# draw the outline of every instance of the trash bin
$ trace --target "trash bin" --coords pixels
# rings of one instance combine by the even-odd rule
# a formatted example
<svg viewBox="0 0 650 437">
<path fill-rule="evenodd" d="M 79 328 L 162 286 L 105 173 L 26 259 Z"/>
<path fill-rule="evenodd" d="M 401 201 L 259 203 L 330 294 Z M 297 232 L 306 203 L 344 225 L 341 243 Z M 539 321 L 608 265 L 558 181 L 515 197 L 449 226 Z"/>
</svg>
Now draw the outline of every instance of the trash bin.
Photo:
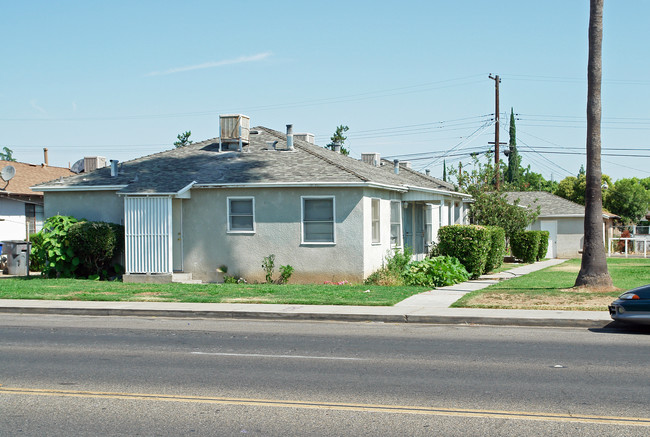
<svg viewBox="0 0 650 437">
<path fill-rule="evenodd" d="M 28 276 L 28 266 L 30 242 L 19 240 L 12 241 L 2 241 L 2 253 L 7 256 L 7 270 L 9 275 L 24 276 Z"/>
</svg>

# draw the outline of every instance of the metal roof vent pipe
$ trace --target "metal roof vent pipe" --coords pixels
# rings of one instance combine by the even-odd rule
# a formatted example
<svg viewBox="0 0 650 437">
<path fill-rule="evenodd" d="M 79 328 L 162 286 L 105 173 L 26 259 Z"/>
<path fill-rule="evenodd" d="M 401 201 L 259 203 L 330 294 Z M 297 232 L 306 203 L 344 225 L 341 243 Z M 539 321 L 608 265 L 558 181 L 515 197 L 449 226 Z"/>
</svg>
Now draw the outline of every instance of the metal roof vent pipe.
<svg viewBox="0 0 650 437">
<path fill-rule="evenodd" d="M 286 125 L 287 131 L 287 149 L 290 150 L 294 150 L 293 137 L 293 126 L 292 124 L 288 124 Z"/>
<path fill-rule="evenodd" d="M 111 176 L 112 177 L 116 177 L 118 174 L 118 166 L 119 160 L 110 160 Z"/>
<path fill-rule="evenodd" d="M 332 145 L 333 147 L 333 151 L 340 154 L 341 152 L 341 146 L 338 142 L 334 142 Z"/>
<path fill-rule="evenodd" d="M 394 172 L 395 174 L 399 174 L 399 161 L 400 160 L 396 159 L 393 161 L 394 165 Z"/>
<path fill-rule="evenodd" d="M 48 152 L 48 148 L 43 148 L 44 156 L 44 166 L 49 166 Z"/>
<path fill-rule="evenodd" d="M 425 169 L 425 172 L 426 176 L 430 176 L 430 169 Z"/>
</svg>

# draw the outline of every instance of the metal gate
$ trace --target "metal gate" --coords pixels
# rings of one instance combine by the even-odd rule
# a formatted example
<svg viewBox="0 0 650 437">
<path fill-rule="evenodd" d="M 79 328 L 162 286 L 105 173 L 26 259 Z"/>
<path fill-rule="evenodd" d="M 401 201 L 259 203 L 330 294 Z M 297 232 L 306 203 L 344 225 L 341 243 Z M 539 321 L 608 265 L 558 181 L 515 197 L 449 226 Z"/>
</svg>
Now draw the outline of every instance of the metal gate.
<svg viewBox="0 0 650 437">
<path fill-rule="evenodd" d="M 172 199 L 168 197 L 125 197 L 125 239 L 126 273 L 172 273 Z"/>
</svg>

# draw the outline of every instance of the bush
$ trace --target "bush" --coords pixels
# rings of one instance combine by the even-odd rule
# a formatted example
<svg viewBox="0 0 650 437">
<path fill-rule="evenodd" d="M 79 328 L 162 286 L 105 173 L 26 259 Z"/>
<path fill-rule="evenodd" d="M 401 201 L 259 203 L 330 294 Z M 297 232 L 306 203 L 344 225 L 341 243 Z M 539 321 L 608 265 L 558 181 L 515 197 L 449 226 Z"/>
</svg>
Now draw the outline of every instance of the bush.
<svg viewBox="0 0 650 437">
<path fill-rule="evenodd" d="M 58 215 L 48 218 L 45 222 L 43 228 L 39 233 L 41 238 L 37 237 L 36 238 L 40 245 L 34 245 L 33 252 L 35 258 L 39 260 L 43 260 L 42 275 L 49 277 L 72 277 L 80 262 L 80 261 L 70 246 L 68 238 L 68 232 L 71 226 L 78 222 L 76 218 L 69 216 L 62 216 Z"/>
<path fill-rule="evenodd" d="M 79 260 L 79 264 L 76 271 L 76 275 L 94 278 L 107 278 L 111 272 L 112 260 L 118 246 L 117 238 L 115 229 L 120 226 L 102 222 L 82 221 L 74 224 L 68 229 L 68 239 L 70 247 L 75 255 Z"/>
<path fill-rule="evenodd" d="M 489 232 L 484 226 L 470 225 L 454 225 L 441 227 L 438 233 L 438 246 L 440 254 L 457 258 L 470 274 L 472 278 L 477 278 L 484 272 L 490 247 L 490 240 Z"/>
<path fill-rule="evenodd" d="M 502 265 L 506 250 L 505 241 L 505 232 L 503 228 L 495 226 L 486 226 L 490 235 L 490 247 L 487 258 L 484 273 L 490 272 L 498 268 Z"/>
<path fill-rule="evenodd" d="M 42 250 L 43 242 L 43 236 L 40 232 L 36 233 L 30 234 L 29 239 L 31 243 L 31 250 L 29 262 L 29 267 L 30 271 L 41 271 L 45 268 L 45 264 L 46 260 L 44 250 Z"/>
<path fill-rule="evenodd" d="M 438 287 L 451 285 L 465 281 L 469 278 L 469 274 L 465 268 L 456 258 L 447 256 L 437 256 L 439 257 L 428 258 L 421 261 L 416 261 L 411 263 L 406 270 L 404 274 L 404 281 L 406 285 Z"/>
<path fill-rule="evenodd" d="M 280 278 L 279 280 L 280 284 L 286 284 L 291 276 L 294 270 L 294 268 L 290 265 L 283 265 L 279 267 L 280 273 Z"/>
<path fill-rule="evenodd" d="M 539 234 L 534 231 L 523 231 L 513 235 L 511 239 L 511 249 L 514 257 L 521 260 L 526 263 L 532 263 L 536 261 L 539 250 Z"/>
<path fill-rule="evenodd" d="M 548 249 L 548 243 L 550 232 L 548 231 L 537 231 L 539 236 L 539 246 L 537 256 L 537 261 L 543 260 L 546 257 Z"/>
<path fill-rule="evenodd" d="M 411 260 L 412 254 L 412 250 L 407 247 L 404 250 L 396 249 L 389 251 L 385 259 L 385 265 L 370 275 L 366 279 L 364 283 L 368 285 L 376 285 L 395 286 L 404 285 L 403 275 L 406 271 L 407 267 Z"/>
<path fill-rule="evenodd" d="M 265 275 L 266 283 L 273 283 L 272 276 L 275 266 L 275 256 L 276 255 L 272 254 L 268 256 L 263 258 L 262 267 L 265 271 Z"/>
</svg>

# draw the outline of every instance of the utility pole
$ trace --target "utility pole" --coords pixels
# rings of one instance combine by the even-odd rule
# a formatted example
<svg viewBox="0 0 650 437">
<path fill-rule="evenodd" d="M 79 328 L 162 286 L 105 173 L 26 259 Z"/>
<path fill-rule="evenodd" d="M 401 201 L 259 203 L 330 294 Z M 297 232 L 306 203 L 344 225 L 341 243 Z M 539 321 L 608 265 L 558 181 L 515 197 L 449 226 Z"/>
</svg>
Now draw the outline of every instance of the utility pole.
<svg viewBox="0 0 650 437">
<path fill-rule="evenodd" d="M 501 81 L 499 75 L 495 75 L 489 74 L 489 78 L 495 81 L 495 138 L 494 142 L 495 150 L 495 186 L 497 191 L 499 188 L 499 148 L 500 144 L 499 139 L 499 84 Z"/>
</svg>

